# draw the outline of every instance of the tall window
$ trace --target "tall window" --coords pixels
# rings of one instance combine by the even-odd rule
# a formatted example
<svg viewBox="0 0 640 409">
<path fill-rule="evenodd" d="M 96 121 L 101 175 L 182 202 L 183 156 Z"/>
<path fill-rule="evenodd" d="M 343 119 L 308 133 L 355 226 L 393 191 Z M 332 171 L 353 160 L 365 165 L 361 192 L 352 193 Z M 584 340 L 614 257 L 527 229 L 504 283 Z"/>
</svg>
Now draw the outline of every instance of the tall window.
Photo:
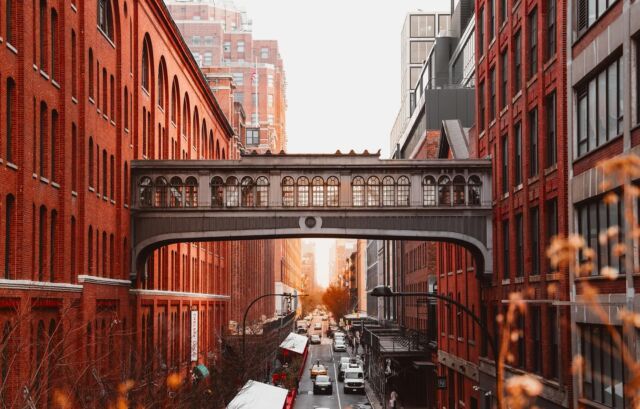
<svg viewBox="0 0 640 409">
<path fill-rule="evenodd" d="M 142 62 L 141 69 L 141 84 L 143 88 L 149 92 L 150 90 L 150 57 L 149 53 L 150 53 L 148 42 L 145 40 L 143 44 Z"/>
<path fill-rule="evenodd" d="M 522 213 L 516 215 L 515 219 L 516 229 L 516 273 L 515 271 L 517 277 L 521 277 L 524 276 L 524 241 L 523 218 Z"/>
<path fill-rule="evenodd" d="M 522 129 L 521 122 L 517 122 L 514 127 L 514 134 L 515 156 L 515 176 L 514 185 L 517 186 L 522 184 Z"/>
<path fill-rule="evenodd" d="M 501 0 L 500 3 L 500 11 L 499 9 L 500 17 L 500 25 L 504 24 L 506 22 L 507 16 L 507 0 Z"/>
<path fill-rule="evenodd" d="M 537 27 L 537 7 L 529 14 L 528 19 L 529 36 L 528 41 L 529 45 L 528 49 L 529 61 L 529 78 L 533 77 L 536 74 L 537 70 L 538 55 L 537 54 L 538 49 L 537 47 L 538 41 L 537 36 L 538 32 Z"/>
<path fill-rule="evenodd" d="M 478 116 L 479 132 L 482 133 L 485 128 L 485 107 L 484 82 L 480 82 L 478 89 Z"/>
<path fill-rule="evenodd" d="M 113 15 L 110 0 L 98 0 L 97 24 L 100 30 L 113 42 L 114 38 L 113 21 Z"/>
<path fill-rule="evenodd" d="M 400 176 L 397 181 L 397 206 L 402 207 L 408 207 L 410 204 L 410 183 L 409 179 L 405 176 Z"/>
<path fill-rule="evenodd" d="M 452 184 L 451 179 L 447 176 L 441 176 L 438 182 L 438 206 L 452 206 L 452 200 L 451 188 Z"/>
<path fill-rule="evenodd" d="M 223 207 L 224 203 L 224 182 L 221 177 L 215 176 L 217 177 L 212 178 L 211 183 L 211 196 L 212 194 L 211 201 L 212 207 Z"/>
<path fill-rule="evenodd" d="M 502 223 L 502 232 L 503 254 L 503 279 L 508 279 L 510 276 L 510 255 L 509 257 L 510 250 L 509 221 L 505 219 Z"/>
<path fill-rule="evenodd" d="M 383 195 L 382 202 L 383 206 L 395 206 L 395 181 L 392 176 L 387 176 L 383 178 L 382 185 L 383 183 L 382 190 L 383 188 L 382 197 Z"/>
<path fill-rule="evenodd" d="M 495 35 L 495 0 L 488 0 L 489 13 L 488 20 L 489 18 L 488 25 L 489 25 L 488 30 L 488 39 L 490 42 L 494 39 Z"/>
<path fill-rule="evenodd" d="M 39 42 L 40 64 L 40 69 L 46 71 L 47 67 L 47 49 L 48 45 L 47 43 L 48 39 L 47 34 L 47 7 L 46 0 L 40 0 L 39 9 Z"/>
<path fill-rule="evenodd" d="M 7 78 L 6 99 L 6 117 L 6 158 L 8 162 L 14 162 L 14 157 L 13 153 L 14 147 L 14 137 L 16 133 L 16 122 L 15 118 L 16 102 L 17 101 L 16 97 L 15 82 L 12 77 Z"/>
<path fill-rule="evenodd" d="M 267 178 L 261 175 L 256 181 L 256 207 L 268 207 L 269 203 L 268 202 L 268 197 L 269 183 Z"/>
<path fill-rule="evenodd" d="M 502 188 L 502 193 L 507 193 L 509 190 L 509 169 L 508 165 L 509 161 L 509 141 L 508 134 L 505 134 L 502 138 L 502 161 L 501 166 Z"/>
<path fill-rule="evenodd" d="M 540 275 L 540 269 L 540 237 L 539 212 L 538 207 L 534 207 L 530 209 L 529 215 L 530 231 L 529 229 L 530 237 L 530 248 L 532 264 L 531 267 L 531 275 Z"/>
<path fill-rule="evenodd" d="M 57 212 L 58 211 L 54 210 L 51 212 L 50 231 L 49 259 L 49 279 L 51 282 L 55 282 L 55 277 L 56 265 L 55 260 L 56 256 L 57 234 Z"/>
<path fill-rule="evenodd" d="M 376 207 L 380 205 L 380 182 L 379 178 L 373 176 L 368 178 L 367 183 L 366 195 L 367 197 L 367 206 L 372 207 Z"/>
<path fill-rule="evenodd" d="M 484 9 L 482 6 L 479 10 L 477 20 L 477 29 L 478 49 L 478 56 L 482 56 L 484 52 Z"/>
<path fill-rule="evenodd" d="M 110 78 L 110 116 L 111 120 L 115 122 L 116 121 L 115 108 L 115 79 L 113 75 L 111 75 Z"/>
<path fill-rule="evenodd" d="M 88 271 L 89 275 L 92 275 L 93 271 L 93 230 L 92 226 L 89 226 L 88 232 L 87 251 Z"/>
<path fill-rule="evenodd" d="M 58 119 L 58 114 L 56 110 L 52 110 L 51 130 L 50 145 L 51 178 L 52 181 L 58 181 L 57 168 L 57 157 L 59 153 L 63 146 L 58 147 L 58 126 L 59 128 Z"/>
<path fill-rule="evenodd" d="M 295 184 L 293 178 L 289 177 L 285 177 L 282 181 L 282 203 L 284 207 L 293 207 L 295 204 L 295 192 L 294 194 Z"/>
<path fill-rule="evenodd" d="M 46 152 L 47 130 L 48 115 L 46 102 L 42 101 L 40 105 L 40 122 L 39 145 L 39 168 L 41 176 L 46 177 L 47 168 L 46 165 Z"/>
<path fill-rule="evenodd" d="M 426 176 L 423 180 L 423 206 L 436 206 L 436 188 L 435 179 L 430 176 Z"/>
<path fill-rule="evenodd" d="M 103 149 L 102 154 L 102 193 L 103 197 L 106 197 L 108 193 L 107 186 L 107 154 L 106 150 Z"/>
<path fill-rule="evenodd" d="M 73 29 L 71 32 L 71 77 L 72 75 L 71 82 L 71 91 L 72 97 L 77 98 L 77 84 L 79 80 L 77 70 L 77 43 L 76 34 Z"/>
<path fill-rule="evenodd" d="M 548 306 L 549 328 L 548 335 L 549 333 L 550 359 L 546 362 L 549 362 L 549 374 L 551 379 L 559 379 L 559 367 L 560 369 L 559 360 L 559 333 L 560 331 L 557 314 L 557 308 L 554 306 Z"/>
<path fill-rule="evenodd" d="M 11 278 L 12 262 L 12 248 L 15 241 L 14 233 L 15 215 L 15 199 L 13 195 L 10 194 L 6 196 L 5 209 L 5 222 L 4 265 L 4 278 L 7 279 Z"/>
<path fill-rule="evenodd" d="M 47 211 L 45 206 L 41 206 L 39 210 L 39 231 L 38 244 L 39 242 L 38 251 L 38 281 L 44 281 L 44 275 L 45 265 L 47 233 L 46 227 Z"/>
<path fill-rule="evenodd" d="M 521 46 L 522 48 L 521 39 L 521 29 L 514 35 L 514 49 L 513 51 L 514 55 L 513 59 L 514 63 L 513 71 L 514 70 L 513 80 L 514 90 L 513 89 L 515 95 L 521 90 L 522 86 L 522 71 L 521 64 L 522 66 Z"/>
<path fill-rule="evenodd" d="M 538 173 L 538 120 L 537 109 L 533 109 L 533 110 L 529 112 L 528 117 L 529 153 L 529 177 L 535 177 Z"/>
<path fill-rule="evenodd" d="M 254 199 L 254 183 L 252 178 L 246 175 L 241 181 L 241 207 L 254 207 L 255 200 Z"/>
<path fill-rule="evenodd" d="M 304 207 L 309 206 L 309 180 L 305 176 L 298 178 L 296 183 L 297 193 L 297 198 L 296 202 L 298 206 Z"/>
<path fill-rule="evenodd" d="M 89 49 L 88 58 L 88 94 L 90 99 L 94 99 L 94 69 L 93 52 L 91 48 Z"/>
<path fill-rule="evenodd" d="M 124 96 L 123 100 L 124 100 L 123 106 L 124 110 L 124 128 L 127 129 L 129 128 L 129 100 L 128 89 L 125 85 L 124 92 Z"/>
<path fill-rule="evenodd" d="M 339 204 L 339 181 L 337 177 L 333 176 L 328 178 L 327 183 L 327 196 L 326 200 L 327 202 L 327 206 L 332 207 L 337 207 Z"/>
<path fill-rule="evenodd" d="M 158 89 L 157 102 L 158 106 L 164 109 L 165 107 L 165 91 L 166 83 L 165 78 L 166 74 L 165 70 L 164 61 L 161 61 L 158 71 Z"/>
<path fill-rule="evenodd" d="M 552 237 L 558 235 L 558 216 L 557 199 L 553 198 L 546 202 L 546 213 L 547 239 L 547 243 L 550 244 Z"/>
<path fill-rule="evenodd" d="M 73 278 L 76 273 L 76 248 L 77 244 L 76 242 L 77 238 L 76 227 L 76 219 L 72 215 L 71 219 L 70 234 L 71 235 L 70 240 L 70 259 L 69 257 L 70 271 Z"/>
<path fill-rule="evenodd" d="M 58 45 L 58 15 L 55 9 L 51 8 L 51 25 L 50 30 L 51 40 L 50 38 L 51 46 L 51 80 L 57 80 L 58 74 L 58 61 L 59 56 Z"/>
<path fill-rule="evenodd" d="M 556 116 L 556 95 L 555 92 L 546 97 L 545 102 L 546 124 L 546 167 L 551 167 L 557 163 L 557 152 L 556 129 L 557 125 Z"/>
<path fill-rule="evenodd" d="M 324 180 L 320 177 L 314 177 L 312 180 L 312 206 L 316 206 L 320 207 L 324 206 Z"/>
<path fill-rule="evenodd" d="M 115 170 L 114 166 L 115 166 L 114 160 L 114 156 L 112 154 L 110 157 L 110 173 L 109 171 L 110 177 L 110 187 L 109 191 L 110 193 L 109 195 L 111 200 L 115 200 L 115 186 L 114 182 L 115 178 Z"/>
<path fill-rule="evenodd" d="M 549 59 L 555 55 L 556 51 L 556 0 L 546 0 L 546 6 L 547 10 L 546 17 L 546 58 Z"/>
<path fill-rule="evenodd" d="M 94 175 L 94 153 L 93 140 L 90 136 L 89 140 L 88 149 L 88 185 L 91 189 L 93 187 Z"/>
<path fill-rule="evenodd" d="M 490 100 L 489 104 L 490 120 L 494 120 L 496 115 L 496 70 L 494 65 L 490 72 Z"/>
<path fill-rule="evenodd" d="M 623 97 L 621 76 L 622 68 L 622 60 L 618 59 L 595 75 L 585 86 L 577 90 L 578 104 L 577 120 L 578 124 L 577 140 L 578 156 L 581 156 L 599 147 L 622 133 L 623 117 Z"/>
<path fill-rule="evenodd" d="M 15 2 L 17 0 L 6 0 L 5 17 L 5 24 L 6 24 L 5 28 L 6 30 L 5 35 L 5 39 L 7 43 L 12 44 L 14 43 L 16 30 Z"/>
<path fill-rule="evenodd" d="M 530 310 L 531 322 L 531 330 L 532 346 L 531 350 L 532 354 L 532 369 L 534 373 L 541 374 L 542 368 L 542 339 L 541 341 L 542 331 L 541 310 L 540 306 L 532 306 Z"/>
<path fill-rule="evenodd" d="M 508 52 L 506 49 L 501 55 L 501 85 L 500 94 L 501 110 L 507 106 L 508 84 Z"/>
<path fill-rule="evenodd" d="M 353 179 L 352 184 L 352 205 L 356 207 L 360 207 L 365 205 L 365 182 L 363 178 L 358 176 Z"/>
<path fill-rule="evenodd" d="M 259 145 L 260 142 L 259 137 L 259 128 L 247 128 L 246 131 L 246 145 Z"/>
<path fill-rule="evenodd" d="M 625 401 L 623 387 L 626 383 L 625 374 L 625 364 L 619 348 L 613 347 L 615 343 L 611 335 L 611 330 L 617 333 L 618 337 L 622 337 L 622 328 L 618 325 L 611 329 L 604 325 L 598 325 L 592 324 L 588 325 L 582 324 L 579 328 L 582 355 L 584 359 L 584 372 L 582 378 L 582 384 L 583 398 L 593 401 L 612 408 L 625 408 Z"/>
</svg>

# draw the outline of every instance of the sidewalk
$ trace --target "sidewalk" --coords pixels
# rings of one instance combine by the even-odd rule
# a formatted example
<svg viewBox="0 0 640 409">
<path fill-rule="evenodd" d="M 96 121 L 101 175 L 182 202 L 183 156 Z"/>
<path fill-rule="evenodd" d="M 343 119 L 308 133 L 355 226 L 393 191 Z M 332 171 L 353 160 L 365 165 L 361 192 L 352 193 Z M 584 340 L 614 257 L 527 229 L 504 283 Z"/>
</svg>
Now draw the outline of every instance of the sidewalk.
<svg viewBox="0 0 640 409">
<path fill-rule="evenodd" d="M 378 400 L 377 396 L 369 384 L 369 382 L 365 381 L 365 393 L 373 409 L 383 409 L 383 403 Z"/>
</svg>

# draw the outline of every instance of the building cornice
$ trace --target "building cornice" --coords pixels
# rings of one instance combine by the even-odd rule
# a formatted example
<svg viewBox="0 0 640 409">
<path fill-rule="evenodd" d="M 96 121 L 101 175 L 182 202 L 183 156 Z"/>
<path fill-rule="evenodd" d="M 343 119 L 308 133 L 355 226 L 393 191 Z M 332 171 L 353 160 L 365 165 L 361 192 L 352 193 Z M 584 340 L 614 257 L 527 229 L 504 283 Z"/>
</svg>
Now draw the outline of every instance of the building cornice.
<svg viewBox="0 0 640 409">
<path fill-rule="evenodd" d="M 119 279 L 115 279 L 95 276 L 85 275 L 78 275 L 78 283 L 85 283 L 102 285 L 119 286 L 131 286 L 131 280 Z"/>
<path fill-rule="evenodd" d="M 131 289 L 130 293 L 134 295 L 145 296 L 177 297 L 182 298 L 193 298 L 206 299 L 225 300 L 229 300 L 230 296 L 226 295 L 202 293 L 182 292 L 173 291 L 157 290 Z"/>
<path fill-rule="evenodd" d="M 84 289 L 82 285 L 67 283 L 60 283 L 44 282 L 29 280 L 22 280 L 0 279 L 0 289 L 15 290 L 28 290 L 64 292 L 80 292 Z"/>
</svg>

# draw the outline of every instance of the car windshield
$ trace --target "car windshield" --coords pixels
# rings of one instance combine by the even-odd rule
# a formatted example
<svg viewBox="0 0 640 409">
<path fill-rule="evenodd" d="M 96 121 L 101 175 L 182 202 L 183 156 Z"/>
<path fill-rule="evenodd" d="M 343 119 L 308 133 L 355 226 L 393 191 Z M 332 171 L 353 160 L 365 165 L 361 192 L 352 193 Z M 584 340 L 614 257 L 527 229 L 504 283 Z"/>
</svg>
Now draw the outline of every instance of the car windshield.
<svg viewBox="0 0 640 409">
<path fill-rule="evenodd" d="M 325 375 L 318 375 L 316 378 L 316 382 L 319 383 L 325 382 L 329 382 L 329 377 Z"/>
<path fill-rule="evenodd" d="M 363 373 L 361 372 L 346 372 L 345 374 L 345 378 L 348 379 L 362 379 L 363 377 Z"/>
</svg>

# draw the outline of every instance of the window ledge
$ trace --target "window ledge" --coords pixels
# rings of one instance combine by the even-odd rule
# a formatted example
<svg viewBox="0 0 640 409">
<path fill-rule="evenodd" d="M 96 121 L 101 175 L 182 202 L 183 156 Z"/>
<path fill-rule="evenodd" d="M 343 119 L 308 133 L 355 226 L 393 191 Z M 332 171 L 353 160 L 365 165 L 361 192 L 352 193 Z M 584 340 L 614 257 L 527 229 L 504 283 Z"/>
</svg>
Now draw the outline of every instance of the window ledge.
<svg viewBox="0 0 640 409">
<path fill-rule="evenodd" d="M 624 280 L 626 276 L 624 272 L 620 272 L 617 278 L 613 280 L 605 276 L 599 275 L 582 276 L 576 277 L 575 276 L 574 281 L 578 282 L 581 281 L 616 281 L 622 279 Z M 552 274 L 548 274 L 550 275 L 547 275 L 547 279 L 549 282 L 549 276 Z M 553 274 L 554 276 L 557 274 Z"/>
<path fill-rule="evenodd" d="M 524 278 L 523 276 L 519 276 L 514 278 L 514 284 L 519 284 L 524 283 Z"/>
<path fill-rule="evenodd" d="M 556 171 L 557 169 L 557 163 L 552 166 L 544 170 L 544 175 L 547 176 L 552 173 Z"/>
<path fill-rule="evenodd" d="M 33 64 L 33 67 L 34 71 L 38 71 L 38 66 L 35 64 Z"/>
<path fill-rule="evenodd" d="M 150 98 L 150 96 L 149 91 L 145 88 L 143 87 L 145 86 L 141 86 L 141 88 L 143 92 L 146 96 Z"/>
<path fill-rule="evenodd" d="M 73 197 L 77 197 L 78 195 L 79 194 L 75 191 L 73 190 L 72 189 L 71 194 Z"/>
<path fill-rule="evenodd" d="M 17 55 L 18 54 L 18 50 L 11 44 L 8 41 L 6 44 L 7 48 L 15 54 Z"/>
<path fill-rule="evenodd" d="M 97 27 L 98 30 L 108 42 L 112 47 L 114 49 L 116 48 L 115 44 L 113 42 L 107 35 L 100 27 L 98 24 Z"/>
<path fill-rule="evenodd" d="M 517 185 L 516 185 L 513 190 L 514 192 L 515 193 L 523 189 L 523 184 L 521 183 Z"/>
<path fill-rule="evenodd" d="M 18 166 L 15 164 L 11 162 L 7 162 L 6 166 L 11 169 L 16 170 L 18 170 Z"/>
<path fill-rule="evenodd" d="M 41 176 L 40 178 L 41 182 L 48 184 L 49 184 L 50 180 L 49 182 L 49 179 L 46 178 Z"/>
<path fill-rule="evenodd" d="M 101 194 L 98 192 L 97 191 L 96 196 L 99 200 L 101 198 Z"/>
<path fill-rule="evenodd" d="M 104 201 L 108 201 L 108 197 L 105 195 L 103 195 L 102 198 Z"/>
<path fill-rule="evenodd" d="M 77 98 L 72 96 L 71 99 L 72 103 L 76 104 L 77 106 L 78 102 Z"/>
<path fill-rule="evenodd" d="M 51 186 L 57 189 L 61 188 L 59 187 L 61 186 L 57 183 L 52 181 L 51 184 Z"/>
<path fill-rule="evenodd" d="M 123 206 L 123 207 L 128 209 L 129 207 L 129 205 L 125 203 Z"/>
<path fill-rule="evenodd" d="M 90 192 L 95 192 L 95 189 L 93 187 L 89 186 L 88 189 Z"/>
<path fill-rule="evenodd" d="M 110 202 L 111 204 L 115 205 L 116 201 L 115 203 L 115 200 L 111 199 Z"/>
<path fill-rule="evenodd" d="M 536 82 L 537 78 L 537 70 L 536 72 L 532 77 L 528 79 L 526 84 L 526 88 L 530 88 L 532 84 L 534 84 Z"/>
<path fill-rule="evenodd" d="M 537 274 L 533 274 L 529 275 L 528 280 L 530 282 L 539 282 L 541 281 L 541 277 L 539 273 Z"/>
<path fill-rule="evenodd" d="M 70 5 L 72 10 L 77 13 L 77 8 L 75 4 L 74 3 L 70 3 L 72 4 Z"/>
<path fill-rule="evenodd" d="M 501 199 L 503 199 L 504 200 L 509 198 L 509 192 L 506 192 L 502 194 Z"/>
<path fill-rule="evenodd" d="M 110 120 L 110 124 L 113 126 L 117 125 L 116 124 L 114 120 Z"/>
<path fill-rule="evenodd" d="M 521 88 L 512 98 L 512 103 L 514 103 L 521 97 L 523 92 Z"/>
<path fill-rule="evenodd" d="M 448 277 L 449 276 L 453 275 L 453 271 L 448 271 L 450 272 L 447 272 Z"/>
<path fill-rule="evenodd" d="M 546 281 L 560 281 L 563 276 L 563 274 L 561 273 L 548 273 L 546 276 Z M 622 273 L 621 275 L 623 275 Z"/>
<path fill-rule="evenodd" d="M 530 185 L 538 181 L 539 180 L 539 176 L 537 173 L 535 176 L 529 177 L 527 181 L 529 185 Z"/>
<path fill-rule="evenodd" d="M 92 97 L 88 97 L 88 99 L 91 104 L 95 104 L 95 102 Z"/>
<path fill-rule="evenodd" d="M 459 342 L 463 342 L 464 340 L 464 338 L 462 337 L 457 337 L 457 341 Z"/>
<path fill-rule="evenodd" d="M 505 105 L 499 112 L 499 116 L 501 117 L 508 111 L 509 105 L 510 104 L 505 104 Z"/>
<path fill-rule="evenodd" d="M 462 269 L 458 269 L 456 272 L 456 274 L 460 274 L 464 271 Z"/>
<path fill-rule="evenodd" d="M 125 127 L 124 129 L 125 133 L 129 133 L 130 132 L 129 129 Z"/>
<path fill-rule="evenodd" d="M 61 88 L 59 83 L 53 79 L 51 81 L 52 85 L 58 89 L 60 89 Z"/>
<path fill-rule="evenodd" d="M 489 122 L 489 126 L 488 127 L 490 128 L 494 126 L 496 122 L 496 118 L 495 117 Z"/>
<path fill-rule="evenodd" d="M 481 131 L 478 138 L 481 139 L 485 136 L 486 132 L 485 130 L 482 130 L 482 133 Z"/>
<path fill-rule="evenodd" d="M 50 80 L 50 78 L 48 74 L 44 71 L 41 68 L 40 71 L 40 75 L 46 79 L 46 80 Z"/>
<path fill-rule="evenodd" d="M 103 119 L 108 120 L 108 117 L 106 113 L 105 113 L 101 116 L 103 116 Z"/>
<path fill-rule="evenodd" d="M 503 279 L 502 281 L 501 279 L 501 284 L 504 285 L 509 285 L 510 283 L 510 279 Z"/>
<path fill-rule="evenodd" d="M 36 173 L 33 173 L 32 176 L 34 179 L 38 179 L 36 178 L 38 177 Z"/>
<path fill-rule="evenodd" d="M 556 51 L 553 56 L 552 56 L 545 62 L 543 66 L 543 70 L 545 71 L 552 65 L 556 62 L 557 58 L 557 51 Z"/>
</svg>

